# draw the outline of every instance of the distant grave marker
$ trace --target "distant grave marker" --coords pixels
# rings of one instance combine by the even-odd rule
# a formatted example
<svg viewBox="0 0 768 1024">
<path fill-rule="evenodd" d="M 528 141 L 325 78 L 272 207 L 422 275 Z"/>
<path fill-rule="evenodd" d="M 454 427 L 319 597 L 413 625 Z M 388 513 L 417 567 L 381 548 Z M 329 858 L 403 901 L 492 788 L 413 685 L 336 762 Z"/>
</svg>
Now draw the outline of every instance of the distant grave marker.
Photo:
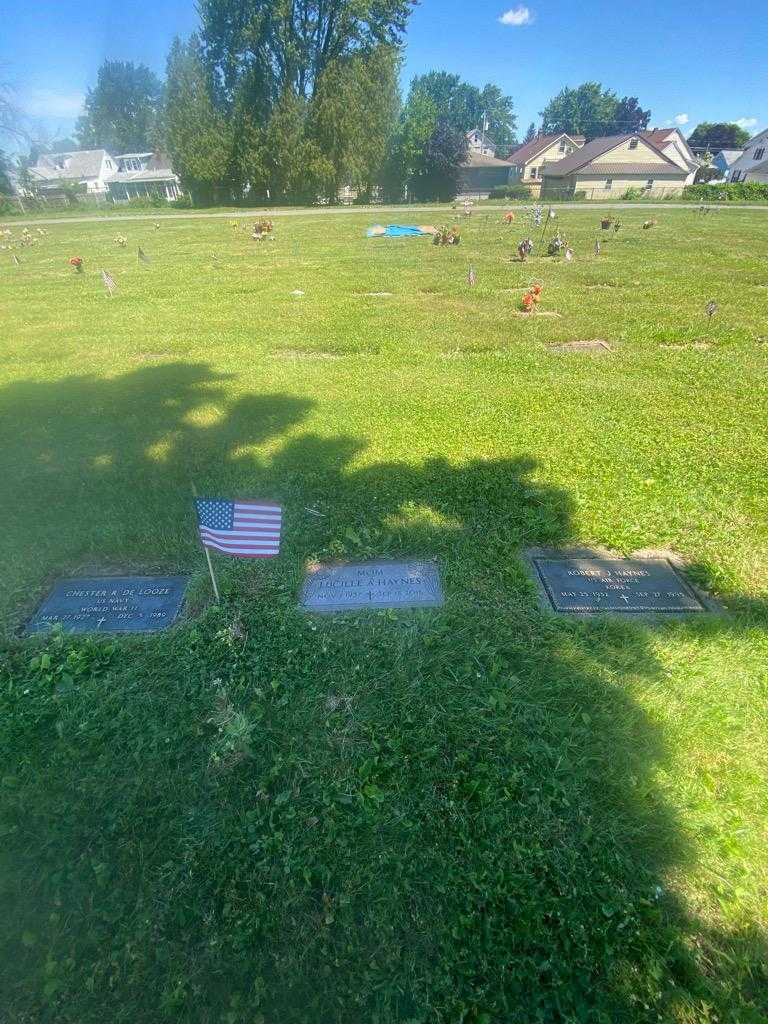
<svg viewBox="0 0 768 1024">
<path fill-rule="evenodd" d="M 94 577 L 59 580 L 26 627 L 26 633 L 37 633 L 58 624 L 68 631 L 77 633 L 94 632 L 147 632 L 166 628 L 174 622 L 182 606 L 187 577 L 146 576 L 142 577 Z"/>
<path fill-rule="evenodd" d="M 429 561 L 400 561 L 378 560 L 368 562 L 321 565 L 309 571 L 303 587 L 300 602 L 305 611 L 328 612 L 366 609 L 433 607 L 444 604 L 437 563 Z"/>
<path fill-rule="evenodd" d="M 567 556 L 534 556 L 530 559 L 539 587 L 551 609 L 561 613 L 692 613 L 706 611 L 707 606 L 695 590 L 667 558 L 623 558 Z"/>
</svg>

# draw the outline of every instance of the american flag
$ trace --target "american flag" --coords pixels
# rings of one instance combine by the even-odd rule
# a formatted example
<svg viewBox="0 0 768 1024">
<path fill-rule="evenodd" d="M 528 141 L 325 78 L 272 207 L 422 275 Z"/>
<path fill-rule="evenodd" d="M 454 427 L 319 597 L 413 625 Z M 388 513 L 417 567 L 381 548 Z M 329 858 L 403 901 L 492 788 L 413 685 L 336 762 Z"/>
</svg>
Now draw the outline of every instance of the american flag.
<svg viewBox="0 0 768 1024">
<path fill-rule="evenodd" d="M 468 282 L 470 286 L 474 286 L 476 283 L 476 272 L 474 267 L 470 265 L 468 272 Z"/>
<path fill-rule="evenodd" d="M 226 554 L 242 557 L 269 557 L 279 554 L 282 512 L 281 506 L 269 502 L 250 500 L 231 501 L 224 499 L 199 498 L 195 500 L 200 536 L 203 545 Z"/>
<path fill-rule="evenodd" d="M 146 255 L 141 247 L 139 247 L 137 254 L 138 261 L 145 264 L 149 264 L 151 262 L 150 258 Z"/>
<path fill-rule="evenodd" d="M 111 299 L 114 290 L 117 288 L 116 282 L 109 272 L 102 269 L 100 273 L 102 282 L 107 290 Z"/>
</svg>

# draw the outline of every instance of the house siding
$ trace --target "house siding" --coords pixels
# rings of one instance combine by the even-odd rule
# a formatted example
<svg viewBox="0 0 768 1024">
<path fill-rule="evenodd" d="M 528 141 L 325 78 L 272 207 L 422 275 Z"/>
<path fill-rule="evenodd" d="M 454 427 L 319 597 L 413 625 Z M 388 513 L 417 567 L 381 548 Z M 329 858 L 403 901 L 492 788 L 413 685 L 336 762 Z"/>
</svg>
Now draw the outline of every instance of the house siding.
<svg viewBox="0 0 768 1024">
<path fill-rule="evenodd" d="M 542 176 L 544 168 L 547 163 L 554 163 L 562 159 L 571 152 L 579 148 L 569 137 L 563 136 L 563 139 L 558 139 L 537 155 L 520 165 L 514 163 L 514 152 L 510 158 L 512 166 L 510 178 L 510 183 L 514 184 L 521 183 L 526 185 L 534 197 L 540 195 L 542 187 Z M 560 151 L 560 144 L 562 140 L 566 142 L 566 151 Z M 531 177 L 531 168 L 536 168 L 537 172 L 536 178 Z"/>
<path fill-rule="evenodd" d="M 622 175 L 614 173 L 610 175 L 611 183 L 610 189 L 605 188 L 607 177 L 594 174 L 575 173 L 561 178 L 552 177 L 545 179 L 542 197 L 554 197 L 581 192 L 585 193 L 584 199 L 596 201 L 620 198 L 630 189 L 642 189 L 651 176 L 654 183 L 651 191 L 654 196 L 681 194 L 686 180 L 682 168 L 679 174 L 670 174 L 660 170 L 658 174 L 654 171 L 646 175 Z M 660 165 L 666 168 L 670 165 Z"/>
</svg>

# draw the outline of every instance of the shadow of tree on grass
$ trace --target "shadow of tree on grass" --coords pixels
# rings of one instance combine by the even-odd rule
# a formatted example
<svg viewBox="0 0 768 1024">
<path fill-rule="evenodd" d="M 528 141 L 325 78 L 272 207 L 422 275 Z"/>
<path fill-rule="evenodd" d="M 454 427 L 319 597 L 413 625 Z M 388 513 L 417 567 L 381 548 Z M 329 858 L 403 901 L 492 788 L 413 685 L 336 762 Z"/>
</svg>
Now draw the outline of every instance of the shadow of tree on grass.
<svg viewBox="0 0 768 1024">
<path fill-rule="evenodd" d="M 2 478 L 16 482 L 17 521 L 5 542 L 29 577 L 94 556 L 108 562 L 199 563 L 187 483 L 193 475 L 201 492 L 276 497 L 287 510 L 282 555 L 269 563 L 220 562 L 224 601 L 201 618 L 146 641 L 51 637 L 46 647 L 51 666 L 29 663 L 37 644 L 7 643 L 0 719 L 3 762 L 12 766 L 2 796 L 0 975 L 5 1015 L 16 1021 L 314 1022 L 755 1021 L 765 1019 L 765 938 L 757 925 L 722 933 L 689 916 L 669 886 L 694 855 L 656 775 L 670 760 L 661 730 L 638 698 L 661 678 L 646 626 L 558 619 L 542 614 L 518 556 L 521 547 L 567 544 L 572 538 L 570 497 L 537 479 L 530 460 L 357 464 L 364 451 L 355 438 L 293 435 L 312 403 L 289 395 L 225 397 L 231 383 L 204 366 L 173 364 L 101 381 L 90 377 L 48 385 L 18 384 L 0 392 L 0 424 L 18 428 L 0 456 Z M 296 609 L 297 587 L 307 558 L 436 556 L 448 599 L 441 610 L 309 617 Z M 252 448 L 284 439 L 269 458 Z"/>
</svg>

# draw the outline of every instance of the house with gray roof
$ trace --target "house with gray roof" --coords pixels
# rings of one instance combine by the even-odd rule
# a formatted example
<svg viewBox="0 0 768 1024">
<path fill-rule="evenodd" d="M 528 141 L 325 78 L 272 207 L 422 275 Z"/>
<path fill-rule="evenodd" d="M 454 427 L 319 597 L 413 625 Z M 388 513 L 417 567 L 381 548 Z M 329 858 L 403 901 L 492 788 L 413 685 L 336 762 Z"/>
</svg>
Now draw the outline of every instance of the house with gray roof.
<svg viewBox="0 0 768 1024">
<path fill-rule="evenodd" d="M 764 129 L 747 142 L 741 155 L 732 164 L 729 173 L 728 181 L 732 183 L 741 182 L 768 182 L 768 129 Z"/>
<path fill-rule="evenodd" d="M 730 149 L 728 150 L 720 150 L 713 159 L 712 164 L 719 172 L 723 180 L 727 178 L 732 165 L 743 155 L 743 149 Z"/>
<path fill-rule="evenodd" d="M 178 177 L 174 172 L 169 158 L 153 150 L 115 155 L 104 149 L 42 154 L 35 165 L 29 169 L 29 181 L 39 193 L 53 193 L 66 184 L 79 184 L 85 188 L 86 195 L 107 197 L 116 203 L 158 194 L 170 201 L 182 194 Z"/>
<path fill-rule="evenodd" d="M 564 159 L 544 166 L 544 176 L 541 197 L 568 197 L 583 193 L 584 199 L 593 200 L 619 198 L 631 189 L 644 191 L 662 196 L 680 194 L 691 172 L 688 167 L 666 155 L 657 143 L 641 132 L 593 139 Z"/>
<path fill-rule="evenodd" d="M 55 190 L 63 184 L 79 184 L 85 186 L 88 195 L 104 195 L 107 191 L 106 179 L 117 171 L 117 161 L 104 149 L 96 149 L 57 153 L 42 154 L 35 165 L 29 168 L 29 180 L 36 188 L 43 192 Z"/>
</svg>

